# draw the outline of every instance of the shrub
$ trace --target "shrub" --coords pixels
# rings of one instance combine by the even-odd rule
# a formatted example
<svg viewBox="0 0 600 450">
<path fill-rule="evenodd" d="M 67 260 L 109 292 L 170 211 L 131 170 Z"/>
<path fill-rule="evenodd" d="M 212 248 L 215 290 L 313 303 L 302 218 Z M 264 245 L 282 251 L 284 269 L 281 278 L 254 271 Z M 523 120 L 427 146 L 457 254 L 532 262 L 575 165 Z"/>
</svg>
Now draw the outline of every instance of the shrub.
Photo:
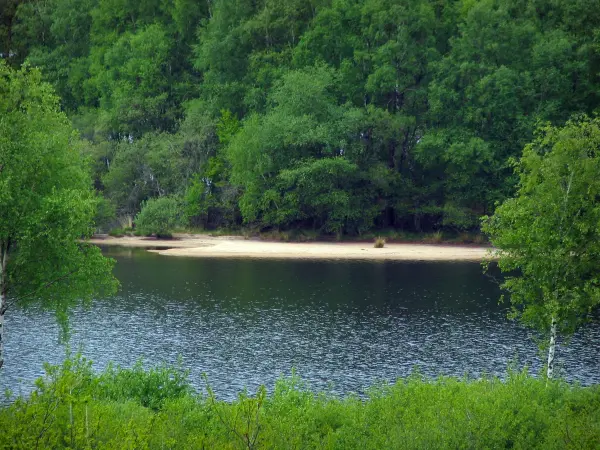
<svg viewBox="0 0 600 450">
<path fill-rule="evenodd" d="M 375 239 L 374 248 L 382 248 L 385 246 L 386 242 L 386 240 L 385 239 L 381 237 L 378 237 Z"/>
<path fill-rule="evenodd" d="M 145 369 L 142 361 L 138 361 L 130 368 L 115 367 L 110 364 L 103 373 L 96 378 L 98 382 L 95 391 L 96 399 L 109 400 L 118 402 L 133 401 L 145 407 L 158 411 L 168 399 L 176 399 L 192 393 L 191 389 L 188 383 L 188 372 L 179 367 L 161 366 Z"/>
<path fill-rule="evenodd" d="M 135 222 L 137 231 L 147 235 L 155 234 L 158 238 L 168 238 L 172 237 L 172 230 L 176 227 L 180 225 L 182 213 L 179 200 L 173 197 L 161 197 L 150 199 L 143 203 L 142 210 L 137 214 Z"/>
<path fill-rule="evenodd" d="M 473 238 L 471 234 L 469 233 L 464 232 L 459 235 L 458 240 L 460 243 L 464 243 L 466 244 L 471 243 L 473 242 Z"/>
<path fill-rule="evenodd" d="M 109 200 L 102 197 L 99 197 L 97 201 L 96 213 L 94 218 L 94 222 L 97 231 L 103 231 L 110 228 L 110 226 L 116 222 L 116 209 L 113 203 Z"/>
<path fill-rule="evenodd" d="M 294 374 L 278 381 L 270 395 L 261 386 L 254 395 L 244 391 L 230 402 L 219 400 L 207 383 L 205 395 L 194 393 L 187 383 L 187 374 L 179 368 L 160 367 L 146 370 L 140 362 L 128 369 L 110 367 L 100 374 L 94 372 L 89 361 L 77 356 L 58 366 L 46 365 L 46 376 L 36 382 L 36 388 L 29 396 L 16 398 L 12 404 L 0 406 L 0 448 L 256 448 L 333 448 L 356 449 L 405 448 L 600 448 L 600 386 L 583 387 L 556 380 L 535 379 L 524 372 L 509 371 L 505 380 L 485 376 L 477 380 L 443 377 L 428 380 L 417 373 L 393 384 L 380 384 L 369 389 L 363 399 L 356 396 L 338 397 L 331 394 L 312 392 L 309 386 Z"/>
<path fill-rule="evenodd" d="M 478 245 L 482 245 L 487 244 L 487 240 L 485 236 L 485 235 L 479 233 L 477 234 L 476 234 L 472 242 Z"/>
<path fill-rule="evenodd" d="M 113 237 L 122 237 L 125 235 L 125 231 L 121 228 L 114 228 L 109 231 L 108 234 Z"/>
<path fill-rule="evenodd" d="M 426 238 L 422 241 L 429 244 L 438 244 L 443 242 L 443 234 L 440 230 L 426 237 Z"/>
</svg>

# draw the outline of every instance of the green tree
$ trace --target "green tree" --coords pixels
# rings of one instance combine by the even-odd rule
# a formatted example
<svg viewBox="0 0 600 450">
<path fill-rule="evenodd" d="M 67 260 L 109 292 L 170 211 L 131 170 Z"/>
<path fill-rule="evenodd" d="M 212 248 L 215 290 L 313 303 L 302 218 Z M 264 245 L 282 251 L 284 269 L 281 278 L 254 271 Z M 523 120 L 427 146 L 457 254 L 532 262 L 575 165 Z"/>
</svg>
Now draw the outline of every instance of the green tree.
<svg viewBox="0 0 600 450">
<path fill-rule="evenodd" d="M 475 217 L 493 211 L 495 203 L 513 194 L 516 183 L 507 160 L 519 155 L 523 147 L 532 140 L 535 124 L 542 120 L 562 125 L 573 113 L 591 113 L 596 106 L 597 79 L 593 54 L 589 42 L 590 31 L 571 27 L 565 9 L 570 9 L 564 2 L 509 0 L 482 0 L 477 2 L 463 1 L 457 23 L 458 32 L 451 37 L 449 51 L 429 68 L 428 117 L 428 131 L 418 152 L 419 162 L 425 170 L 425 183 L 434 185 L 433 199 L 443 213 L 443 221 L 460 228 L 464 220 L 454 221 L 455 217 Z M 458 216 L 448 211 L 462 212 Z M 588 22 L 591 31 L 595 27 Z"/>
<path fill-rule="evenodd" d="M 594 113 L 600 104 L 600 11 L 591 0 L 352 0 L 213 0 L 199 3 L 192 0 L 0 0 L 0 51 L 14 68 L 26 59 L 39 69 L 61 97 L 61 105 L 83 136 L 92 141 L 96 185 L 121 213 L 136 214 L 144 199 L 188 192 L 189 214 L 193 225 L 222 226 L 240 222 L 240 210 L 247 221 L 261 223 L 263 212 L 273 217 L 274 201 L 260 200 L 265 191 L 279 190 L 281 170 L 294 170 L 308 160 L 342 155 L 358 167 L 360 184 L 377 193 L 377 226 L 429 230 L 439 229 L 472 230 L 479 225 L 478 217 L 493 213 L 496 204 L 513 195 L 517 181 L 508 163 L 532 138 L 536 123 L 563 124 L 573 113 Z M 215 128 L 225 109 L 241 124 L 224 139 Z"/>
<path fill-rule="evenodd" d="M 537 139 L 525 147 L 523 155 L 516 168 L 520 180 L 517 195 L 503 203 L 491 218 L 485 219 L 483 228 L 496 248 L 500 269 L 509 274 L 502 286 L 510 293 L 514 316 L 520 318 L 525 324 L 550 333 L 547 375 L 552 379 L 557 333 L 568 335 L 588 319 L 590 312 L 600 304 L 600 120 L 581 117 L 568 122 L 564 128 L 547 127 L 542 128 Z"/>
<path fill-rule="evenodd" d="M 114 156 L 111 162 L 111 168 L 102 179 L 106 191 L 118 206 L 118 212 L 122 215 L 134 216 L 139 210 L 141 203 L 148 198 L 166 195 L 174 193 L 182 182 L 185 173 L 181 163 L 185 159 L 181 156 L 182 148 L 175 135 L 164 133 L 158 134 L 147 133 L 144 137 L 131 143 L 127 142 L 120 142 L 116 147 Z M 184 166 L 192 167 L 189 163 Z"/>
<path fill-rule="evenodd" d="M 17 54 L 17 49 L 13 40 L 14 31 L 13 28 L 16 21 L 16 14 L 18 7 L 22 0 L 0 0 L 0 10 L 2 13 L 0 16 L 0 57 L 9 61 L 12 62 Z"/>
<path fill-rule="evenodd" d="M 248 117 L 227 147 L 227 158 L 231 165 L 231 181 L 244 190 L 240 200 L 240 209 L 245 221 L 265 226 L 284 225 L 300 220 L 321 226 L 326 225 L 320 219 L 329 215 L 322 210 L 329 207 L 337 209 L 333 215 L 341 217 L 340 210 L 347 209 L 349 203 L 352 181 L 360 182 L 361 177 L 355 174 L 359 170 L 352 160 L 360 158 L 360 144 L 352 136 L 358 134 L 357 127 L 362 116 L 360 110 L 346 105 L 340 106 L 336 100 L 336 71 L 326 66 L 316 66 L 299 71 L 290 71 L 277 83 L 269 96 L 270 109 L 263 115 L 255 114 Z M 338 190 L 342 185 L 349 190 L 336 198 L 323 199 L 319 207 L 309 207 L 311 200 L 299 198 L 297 203 L 292 202 L 293 196 L 304 196 L 327 191 L 330 187 Z M 340 161 L 328 163 L 317 163 L 313 160 L 332 158 L 349 159 L 349 165 Z M 340 221 L 333 225 L 324 227 L 329 231 L 335 229 L 340 232 Z M 341 181 L 345 173 L 351 174 L 350 180 Z M 285 196 L 285 209 L 280 196 L 289 190 Z M 303 211 L 296 210 L 301 204 L 306 206 Z M 292 170 L 282 175 L 287 168 Z M 332 178 L 329 185 L 328 177 Z"/>
<path fill-rule="evenodd" d="M 141 211 L 136 215 L 136 228 L 141 232 L 148 235 L 154 234 L 159 238 L 163 237 L 170 238 L 174 228 L 180 225 L 182 212 L 181 203 L 176 197 L 166 197 L 153 198 L 143 203 Z"/>
<path fill-rule="evenodd" d="M 40 72 L 26 67 L 14 72 L 0 61 L 0 367 L 3 363 L 3 324 L 6 311 L 14 304 L 40 298 L 47 300 L 61 313 L 72 300 L 89 298 L 102 291 L 111 292 L 118 286 L 112 275 L 113 260 L 104 258 L 98 248 L 81 241 L 92 234 L 97 199 L 92 189 L 86 161 L 82 157 L 81 142 L 63 113 L 59 112 L 58 100 L 49 85 L 42 82 Z"/>
<path fill-rule="evenodd" d="M 190 226 L 200 226 L 206 228 L 235 226 L 239 221 L 239 211 L 238 207 L 239 189 L 229 183 L 230 171 L 230 166 L 224 154 L 224 149 L 239 130 L 240 126 L 238 119 L 227 110 L 222 110 L 220 120 L 211 119 L 204 111 L 200 112 L 195 104 L 188 109 L 186 120 L 178 132 L 185 141 L 185 146 L 202 156 L 199 172 L 195 174 L 185 193 L 185 201 L 186 217 Z"/>
<path fill-rule="evenodd" d="M 374 194 L 365 175 L 359 169 L 357 165 L 342 157 L 313 160 L 309 159 L 291 169 L 281 170 L 274 189 L 266 192 L 263 200 L 278 202 L 279 208 L 268 211 L 274 216 L 273 223 L 287 223 L 308 218 L 312 226 L 326 232 L 334 232 L 339 236 L 344 232 L 360 234 L 372 227 L 374 218 L 379 211 L 379 205 L 373 201 Z"/>
</svg>

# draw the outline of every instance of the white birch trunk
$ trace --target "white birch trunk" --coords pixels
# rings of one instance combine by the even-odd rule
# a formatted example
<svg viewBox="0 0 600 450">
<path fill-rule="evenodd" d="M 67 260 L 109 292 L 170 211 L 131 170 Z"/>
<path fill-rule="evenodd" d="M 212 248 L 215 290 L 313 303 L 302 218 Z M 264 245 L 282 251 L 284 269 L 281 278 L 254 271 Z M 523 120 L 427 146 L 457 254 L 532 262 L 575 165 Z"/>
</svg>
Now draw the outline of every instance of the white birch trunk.
<svg viewBox="0 0 600 450">
<path fill-rule="evenodd" d="M 4 361 L 4 315 L 6 298 L 5 294 L 1 292 L 3 286 L 0 286 L 0 369 L 2 368 Z"/>
<path fill-rule="evenodd" d="M 7 307 L 6 302 L 7 301 L 6 294 L 6 268 L 8 257 L 7 247 L 1 242 L 0 251 L 0 370 L 4 363 L 4 343 L 5 339 L 4 328 L 4 318 Z"/>
<path fill-rule="evenodd" d="M 557 332 L 556 321 L 554 317 L 552 317 L 552 321 L 550 331 L 550 340 L 548 352 L 547 371 L 547 378 L 552 380 L 554 373 L 554 363 L 556 344 L 556 338 Z"/>
</svg>

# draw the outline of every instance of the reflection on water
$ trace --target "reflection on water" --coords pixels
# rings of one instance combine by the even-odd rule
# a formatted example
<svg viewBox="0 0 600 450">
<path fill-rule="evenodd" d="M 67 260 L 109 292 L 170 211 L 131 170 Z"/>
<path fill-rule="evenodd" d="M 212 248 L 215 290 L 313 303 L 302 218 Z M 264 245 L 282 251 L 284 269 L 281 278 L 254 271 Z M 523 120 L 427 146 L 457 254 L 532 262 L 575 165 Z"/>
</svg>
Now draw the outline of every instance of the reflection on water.
<svg viewBox="0 0 600 450">
<path fill-rule="evenodd" d="M 253 391 L 261 382 L 269 386 L 282 374 L 289 374 L 293 368 L 316 389 L 331 389 L 337 393 L 359 392 L 376 382 L 409 375 L 415 366 L 426 375 L 479 376 L 484 373 L 502 375 L 515 358 L 536 374 L 542 365 L 529 332 L 506 318 L 506 306 L 498 304 L 499 292 L 492 279 L 481 274 L 480 265 L 473 263 L 369 262 L 232 260 L 169 258 L 138 250 L 110 249 L 106 252 L 118 259 L 116 274 L 123 286 L 117 297 L 96 301 L 90 309 L 77 308 L 71 313 L 72 347 L 82 346 L 85 354 L 101 369 L 110 361 L 129 366 L 142 355 L 148 363 L 175 362 L 180 354 L 185 367 L 191 370 L 191 381 L 200 388 L 200 374 L 205 372 L 218 395 L 228 399 L 245 387 Z M 42 373 L 42 361 L 60 362 L 65 352 L 58 342 L 58 327 L 53 314 L 36 307 L 12 310 L 7 316 L 8 337 L 5 368 L 0 377 L 0 387 L 28 393 L 32 380 Z M 567 378 L 587 384 L 600 382 L 600 327 L 596 323 L 577 335 L 567 347 L 560 347 L 558 362 L 566 371 Z"/>
</svg>

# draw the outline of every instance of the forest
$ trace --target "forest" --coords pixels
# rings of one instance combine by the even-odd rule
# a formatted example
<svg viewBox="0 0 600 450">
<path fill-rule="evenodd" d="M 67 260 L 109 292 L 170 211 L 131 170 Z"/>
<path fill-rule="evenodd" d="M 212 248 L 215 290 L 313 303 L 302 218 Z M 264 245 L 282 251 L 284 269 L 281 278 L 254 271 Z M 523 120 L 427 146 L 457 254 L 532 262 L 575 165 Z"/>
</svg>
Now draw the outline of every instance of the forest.
<svg viewBox="0 0 600 450">
<path fill-rule="evenodd" d="M 600 389 L 597 376 L 598 308 L 600 301 L 600 7 L 595 0 L 0 0 L 0 376 L 0 448 L 600 448 Z M 315 239 L 378 236 L 375 247 L 383 247 L 388 233 L 487 235 L 497 261 L 485 263 L 486 276 L 497 281 L 489 266 L 496 263 L 511 307 L 494 312 L 495 302 L 466 271 L 430 264 L 420 277 L 416 260 L 404 265 L 371 264 L 362 267 L 330 261 L 292 266 L 276 261 L 286 279 L 250 260 L 237 267 L 216 264 L 185 266 L 163 257 L 140 269 L 154 253 L 119 255 L 119 263 L 88 240 L 97 231 L 118 234 L 124 230 L 165 238 L 175 231 L 213 230 L 217 233 L 306 233 Z M 279 369 L 265 342 L 278 346 L 290 366 L 308 355 L 305 373 L 333 387 L 332 372 L 363 382 L 361 371 L 370 364 L 378 371 L 373 386 L 338 394 L 318 389 L 295 374 L 223 400 L 210 387 L 221 372 L 236 372 L 242 381 L 254 369 L 262 377 Z M 141 359 L 129 369 L 110 363 L 97 369 L 67 344 L 77 313 L 102 303 L 80 336 L 101 332 L 100 355 L 117 357 L 158 347 L 148 368 Z M 548 361 L 530 376 L 529 360 L 519 363 L 514 327 L 501 332 L 505 313 L 535 331 L 518 342 L 538 342 Z M 30 377 L 26 364 L 55 356 L 46 336 L 52 328 L 66 347 L 66 360 L 44 364 L 44 373 L 25 394 L 12 380 Z M 464 370 L 465 377 L 420 375 L 419 367 L 443 355 Z M 555 352 L 572 339 L 581 343 L 572 353 L 579 367 L 555 366 Z M 388 383 L 383 369 L 393 366 L 395 376 L 402 358 L 415 365 L 411 375 Z M 508 352 L 515 356 L 505 373 L 481 367 L 477 358 L 502 365 Z M 387 345 L 404 352 L 397 361 L 378 363 Z M 437 328 L 422 341 L 406 339 L 426 323 Z M 183 366 L 183 359 L 203 373 L 199 386 Z M 176 366 L 166 362 L 178 348 L 184 352 Z M 588 370 L 593 375 L 565 379 L 564 374 Z M 13 337 L 3 331 L 8 310 L 12 329 Z M 260 359 L 248 372 L 240 363 Z M 500 352 L 472 353 L 476 346 Z M 378 353 L 356 351 L 378 347 Z"/>
<path fill-rule="evenodd" d="M 95 187 L 103 199 L 95 222 L 100 230 L 132 222 L 142 209 L 159 210 L 176 226 L 206 229 L 247 227 L 259 230 L 309 229 L 322 234 L 359 235 L 370 230 L 396 229 L 414 232 L 446 230 L 477 231 L 481 216 L 493 214 L 496 205 L 514 194 L 518 180 L 511 165 L 541 126 L 559 126 L 577 114 L 594 115 L 600 105 L 600 9 L 594 0 L 208 0 L 199 2 L 190 0 L 0 0 L 0 54 L 9 66 L 36 66 L 60 97 L 61 105 L 78 131 L 93 167 Z"/>
</svg>

